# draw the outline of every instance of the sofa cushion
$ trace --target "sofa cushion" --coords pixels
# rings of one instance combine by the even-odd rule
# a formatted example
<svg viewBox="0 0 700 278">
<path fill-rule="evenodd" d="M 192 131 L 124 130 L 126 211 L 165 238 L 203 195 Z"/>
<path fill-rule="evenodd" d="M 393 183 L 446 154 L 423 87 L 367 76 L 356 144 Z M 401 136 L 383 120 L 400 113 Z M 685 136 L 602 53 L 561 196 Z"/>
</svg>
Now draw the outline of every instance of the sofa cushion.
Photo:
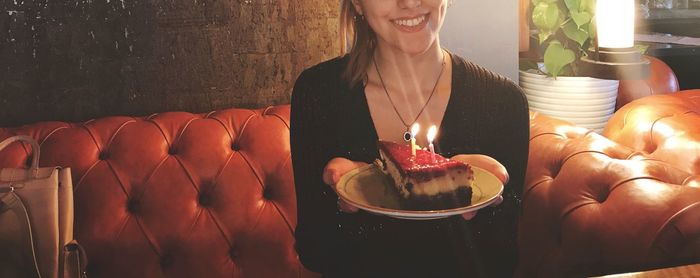
<svg viewBox="0 0 700 278">
<path fill-rule="evenodd" d="M 85 247 L 89 257 L 88 275 L 98 277 L 298 277 L 308 273 L 300 264 L 293 247 L 294 241 L 293 230 L 296 225 L 296 206 L 290 159 L 289 134 L 289 105 L 258 110 L 232 109 L 204 114 L 169 112 L 141 118 L 125 117 L 108 117 L 80 123 L 44 122 L 16 128 L 0 128 L 0 139 L 17 134 L 31 135 L 41 143 L 40 165 L 71 167 L 73 175 L 76 216 L 75 229 L 76 237 Z M 0 167 L 19 167 L 25 165 L 30 153 L 29 147 L 16 144 L 0 153 Z"/>
<path fill-rule="evenodd" d="M 690 173 L 700 174 L 700 89 L 688 90 L 668 95 L 658 95 L 641 98 L 628 104 L 611 117 L 604 131 L 603 135 L 623 145 L 644 153 L 653 158 L 668 162 Z"/>
<path fill-rule="evenodd" d="M 522 277 L 577 277 L 640 270 L 700 261 L 700 182 L 700 178 L 680 169 L 669 163 L 651 158 L 642 153 L 613 142 L 596 133 L 569 123 L 534 113 L 531 117 L 530 155 L 523 196 L 523 214 L 520 220 L 518 240 L 520 251 L 518 275 Z"/>
</svg>

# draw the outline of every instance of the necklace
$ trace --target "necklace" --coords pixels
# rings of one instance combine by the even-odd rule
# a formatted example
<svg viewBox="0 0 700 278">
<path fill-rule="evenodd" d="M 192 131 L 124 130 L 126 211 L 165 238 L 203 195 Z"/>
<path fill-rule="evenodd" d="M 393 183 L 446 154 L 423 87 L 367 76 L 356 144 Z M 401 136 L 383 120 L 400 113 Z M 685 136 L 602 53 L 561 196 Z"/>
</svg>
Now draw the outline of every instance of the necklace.
<svg viewBox="0 0 700 278">
<path fill-rule="evenodd" d="M 379 78 L 383 89 L 393 109 L 407 130 L 404 133 L 403 137 L 405 141 L 410 141 L 412 135 L 410 131 L 410 127 L 415 123 L 424 111 L 427 106 L 432 98 L 435 92 L 440 79 L 442 74 L 444 70 L 445 62 L 445 54 L 443 50 L 442 65 L 437 79 L 429 96 L 427 100 L 413 120 L 409 123 L 406 122 L 399 112 L 390 95 L 386 87 L 382 77 L 379 71 L 376 61 L 373 56 L 372 58 L 374 66 Z"/>
</svg>

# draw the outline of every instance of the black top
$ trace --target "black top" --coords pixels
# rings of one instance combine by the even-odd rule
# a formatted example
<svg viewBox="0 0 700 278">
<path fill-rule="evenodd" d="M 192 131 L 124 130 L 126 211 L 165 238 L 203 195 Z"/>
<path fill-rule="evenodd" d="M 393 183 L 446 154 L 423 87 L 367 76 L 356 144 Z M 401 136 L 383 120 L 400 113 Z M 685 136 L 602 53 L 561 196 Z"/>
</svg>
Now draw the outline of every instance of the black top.
<svg viewBox="0 0 700 278">
<path fill-rule="evenodd" d="M 296 230 L 296 248 L 302 262 L 308 269 L 322 273 L 327 277 L 505 277 L 512 276 L 516 260 L 516 225 L 520 210 L 520 199 L 528 156 L 529 118 L 527 102 L 519 87 L 509 80 L 453 55 L 452 91 L 435 144 L 436 151 L 447 158 L 457 154 L 483 154 L 495 158 L 507 168 L 511 179 L 504 189 L 504 202 L 497 207 L 481 209 L 474 219 L 466 221 L 459 216 L 438 220 L 402 220 L 363 212 L 345 213 L 338 210 L 336 193 L 321 180 L 325 164 L 333 157 L 344 157 L 352 160 L 370 163 L 379 157 L 376 142 L 378 138 L 361 84 L 352 88 L 340 77 L 348 58 L 336 58 L 305 70 L 298 79 L 293 90 L 291 109 L 291 149 L 298 208 L 298 224 Z"/>
</svg>

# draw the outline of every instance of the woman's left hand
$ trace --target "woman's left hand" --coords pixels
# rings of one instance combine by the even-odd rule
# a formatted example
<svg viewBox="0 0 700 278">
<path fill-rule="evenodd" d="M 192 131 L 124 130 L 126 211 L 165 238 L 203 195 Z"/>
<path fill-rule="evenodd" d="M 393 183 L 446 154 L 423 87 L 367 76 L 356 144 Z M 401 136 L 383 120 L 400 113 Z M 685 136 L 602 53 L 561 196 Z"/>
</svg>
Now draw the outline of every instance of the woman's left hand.
<svg viewBox="0 0 700 278">
<path fill-rule="evenodd" d="M 476 154 L 461 154 L 459 155 L 454 155 L 451 159 L 464 162 L 474 166 L 488 171 L 498 178 L 504 185 L 508 182 L 509 178 L 506 168 L 496 160 L 488 156 Z M 462 216 L 465 220 L 469 220 L 476 216 L 476 211 L 473 211 L 462 214 Z M 503 202 L 503 197 L 499 195 L 496 200 L 491 206 L 496 206 Z"/>
</svg>

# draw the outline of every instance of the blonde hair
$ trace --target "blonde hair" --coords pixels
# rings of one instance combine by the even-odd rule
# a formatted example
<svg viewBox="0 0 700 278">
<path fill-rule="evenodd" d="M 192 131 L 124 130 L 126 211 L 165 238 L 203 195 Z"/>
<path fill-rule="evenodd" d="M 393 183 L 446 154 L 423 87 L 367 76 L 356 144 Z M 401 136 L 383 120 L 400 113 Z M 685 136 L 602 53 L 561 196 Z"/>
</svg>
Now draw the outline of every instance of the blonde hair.
<svg viewBox="0 0 700 278">
<path fill-rule="evenodd" d="M 358 14 L 353 5 L 352 0 L 343 0 L 341 6 L 339 30 L 341 53 L 348 56 L 348 62 L 342 76 L 344 80 L 348 82 L 350 86 L 354 86 L 359 82 L 363 81 L 366 76 L 366 71 L 372 60 L 376 44 L 376 35 L 368 24 L 363 15 Z"/>
</svg>

